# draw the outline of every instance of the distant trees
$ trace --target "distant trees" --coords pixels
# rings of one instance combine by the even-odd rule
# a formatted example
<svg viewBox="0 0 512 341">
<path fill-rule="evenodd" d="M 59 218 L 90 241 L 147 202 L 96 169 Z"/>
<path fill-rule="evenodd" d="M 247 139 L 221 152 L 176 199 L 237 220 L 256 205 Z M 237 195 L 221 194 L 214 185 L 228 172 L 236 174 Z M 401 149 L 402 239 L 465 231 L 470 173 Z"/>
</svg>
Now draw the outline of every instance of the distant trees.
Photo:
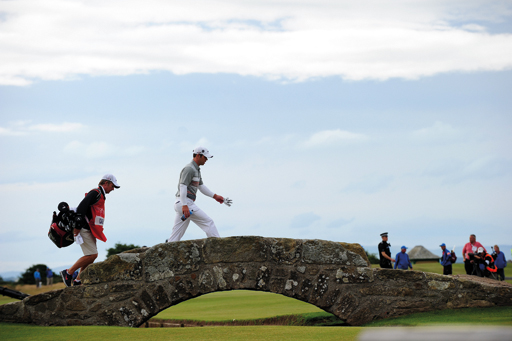
<svg viewBox="0 0 512 341">
<path fill-rule="evenodd" d="M 365 251 L 368 258 L 371 264 L 379 264 L 380 262 L 380 260 L 376 253 L 368 253 L 368 251 Z"/>
<path fill-rule="evenodd" d="M 107 254 L 106 258 L 107 258 L 113 255 L 121 253 L 125 251 L 128 251 L 134 249 L 139 248 L 141 247 L 133 244 L 126 244 L 116 243 L 114 248 L 111 248 L 107 249 Z"/>
<path fill-rule="evenodd" d="M 23 284 L 35 284 L 35 283 L 34 273 L 38 268 L 41 275 L 41 279 L 44 281 L 45 276 L 46 278 L 46 270 L 47 266 L 44 264 L 35 264 L 37 265 L 33 265 L 26 270 L 20 277 L 18 283 Z"/>
</svg>

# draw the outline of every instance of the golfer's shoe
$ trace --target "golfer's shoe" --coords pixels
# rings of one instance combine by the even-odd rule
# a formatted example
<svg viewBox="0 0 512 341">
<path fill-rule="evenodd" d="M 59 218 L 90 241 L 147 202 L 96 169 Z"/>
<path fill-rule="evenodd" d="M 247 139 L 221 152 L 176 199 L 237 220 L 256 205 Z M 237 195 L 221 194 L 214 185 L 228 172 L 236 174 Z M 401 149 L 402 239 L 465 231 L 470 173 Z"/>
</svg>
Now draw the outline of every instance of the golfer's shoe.
<svg viewBox="0 0 512 341">
<path fill-rule="evenodd" d="M 73 282 L 73 286 L 77 286 L 82 285 L 82 284 L 81 280 L 76 280 L 76 278 Z"/>
<path fill-rule="evenodd" d="M 60 273 L 64 283 L 67 287 L 71 286 L 72 282 L 72 275 L 68 274 L 66 268 L 64 271 L 63 269 Z"/>
</svg>

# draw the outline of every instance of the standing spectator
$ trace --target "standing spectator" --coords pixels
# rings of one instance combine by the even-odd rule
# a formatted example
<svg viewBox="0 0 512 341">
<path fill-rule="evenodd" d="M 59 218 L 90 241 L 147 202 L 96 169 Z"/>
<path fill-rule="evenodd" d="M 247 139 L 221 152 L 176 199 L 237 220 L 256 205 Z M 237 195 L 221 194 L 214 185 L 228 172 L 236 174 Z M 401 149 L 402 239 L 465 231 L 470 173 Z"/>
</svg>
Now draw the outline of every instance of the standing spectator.
<svg viewBox="0 0 512 341">
<path fill-rule="evenodd" d="M 383 268 L 387 268 L 392 269 L 392 265 L 391 262 L 395 262 L 395 259 L 391 258 L 391 254 L 390 249 L 391 244 L 388 243 L 388 233 L 386 232 L 381 234 L 380 235 L 382 239 L 381 244 L 380 242 L 378 246 L 380 261 L 380 267 Z"/>
<path fill-rule="evenodd" d="M 452 260 L 450 250 L 449 252 L 445 245 L 447 244 L 443 243 L 439 246 L 443 249 L 442 250 L 441 264 L 443 267 L 443 275 L 451 275 L 452 273 Z"/>
<path fill-rule="evenodd" d="M 499 245 L 495 245 L 494 248 L 496 254 L 495 263 L 495 264 L 497 268 L 497 273 L 500 280 L 504 280 L 505 278 L 504 269 L 507 265 L 507 262 L 504 253 L 500 251 Z"/>
<path fill-rule="evenodd" d="M 47 286 L 49 285 L 53 285 L 53 273 L 51 269 L 49 268 L 47 268 L 46 271 L 46 280 Z"/>
<path fill-rule="evenodd" d="M 34 271 L 34 276 L 36 284 L 36 288 L 39 288 L 41 285 L 41 275 L 38 268 L 37 267 L 35 273 Z"/>
<path fill-rule="evenodd" d="M 406 246 L 402 246 L 401 248 L 401 252 L 398 253 L 395 258 L 396 260 L 394 267 L 394 269 L 408 270 L 409 266 L 410 267 L 412 271 L 413 268 L 408 255 L 406 252 L 407 247 Z"/>
<path fill-rule="evenodd" d="M 469 253 L 473 253 L 473 254 L 477 253 L 477 251 L 479 247 L 483 247 L 483 245 L 476 241 L 476 237 L 475 234 L 471 234 L 468 243 L 466 243 L 462 251 L 462 253 L 464 261 L 466 274 L 471 275 L 473 275 L 475 262 L 474 261 L 470 259 Z M 485 248 L 484 249 L 486 252 Z"/>
</svg>

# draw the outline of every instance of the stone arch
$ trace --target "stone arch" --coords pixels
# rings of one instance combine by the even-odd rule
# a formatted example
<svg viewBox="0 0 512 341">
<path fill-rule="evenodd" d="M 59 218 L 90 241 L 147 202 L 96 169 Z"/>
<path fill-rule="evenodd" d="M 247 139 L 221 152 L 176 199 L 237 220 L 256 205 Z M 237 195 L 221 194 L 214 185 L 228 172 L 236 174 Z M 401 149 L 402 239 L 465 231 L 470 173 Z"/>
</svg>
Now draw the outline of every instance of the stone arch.
<svg viewBox="0 0 512 341">
<path fill-rule="evenodd" d="M 316 240 L 252 237 L 230 237 L 195 240 L 161 244 L 120 254 L 88 267 L 81 276 L 84 284 L 29 297 L 20 302 L 11 303 L 0 307 L 0 320 L 47 325 L 112 325 L 137 327 L 168 307 L 199 296 L 217 291 L 241 289 L 267 291 L 294 298 L 314 305 L 337 316 L 351 325 L 360 325 L 373 320 L 431 310 L 477 306 L 512 305 L 512 286 L 506 283 L 465 276 L 453 277 L 415 271 L 403 271 L 371 268 L 361 245 Z"/>
</svg>

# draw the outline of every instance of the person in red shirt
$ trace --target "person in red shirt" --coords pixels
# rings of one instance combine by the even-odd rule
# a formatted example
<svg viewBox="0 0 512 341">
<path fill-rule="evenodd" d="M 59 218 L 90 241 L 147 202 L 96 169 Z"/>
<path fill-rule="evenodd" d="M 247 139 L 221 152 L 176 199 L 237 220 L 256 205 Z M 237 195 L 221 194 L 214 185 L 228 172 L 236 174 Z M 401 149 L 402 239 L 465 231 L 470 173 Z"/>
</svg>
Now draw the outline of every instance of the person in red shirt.
<svg viewBox="0 0 512 341">
<path fill-rule="evenodd" d="M 471 275 L 476 273 L 473 272 L 475 263 L 474 261 L 470 259 L 469 253 L 473 253 L 473 254 L 477 253 L 479 247 L 481 247 L 486 251 L 482 244 L 476 241 L 476 237 L 475 234 L 471 234 L 468 243 L 466 243 L 462 251 L 465 266 L 466 274 Z"/>
</svg>

